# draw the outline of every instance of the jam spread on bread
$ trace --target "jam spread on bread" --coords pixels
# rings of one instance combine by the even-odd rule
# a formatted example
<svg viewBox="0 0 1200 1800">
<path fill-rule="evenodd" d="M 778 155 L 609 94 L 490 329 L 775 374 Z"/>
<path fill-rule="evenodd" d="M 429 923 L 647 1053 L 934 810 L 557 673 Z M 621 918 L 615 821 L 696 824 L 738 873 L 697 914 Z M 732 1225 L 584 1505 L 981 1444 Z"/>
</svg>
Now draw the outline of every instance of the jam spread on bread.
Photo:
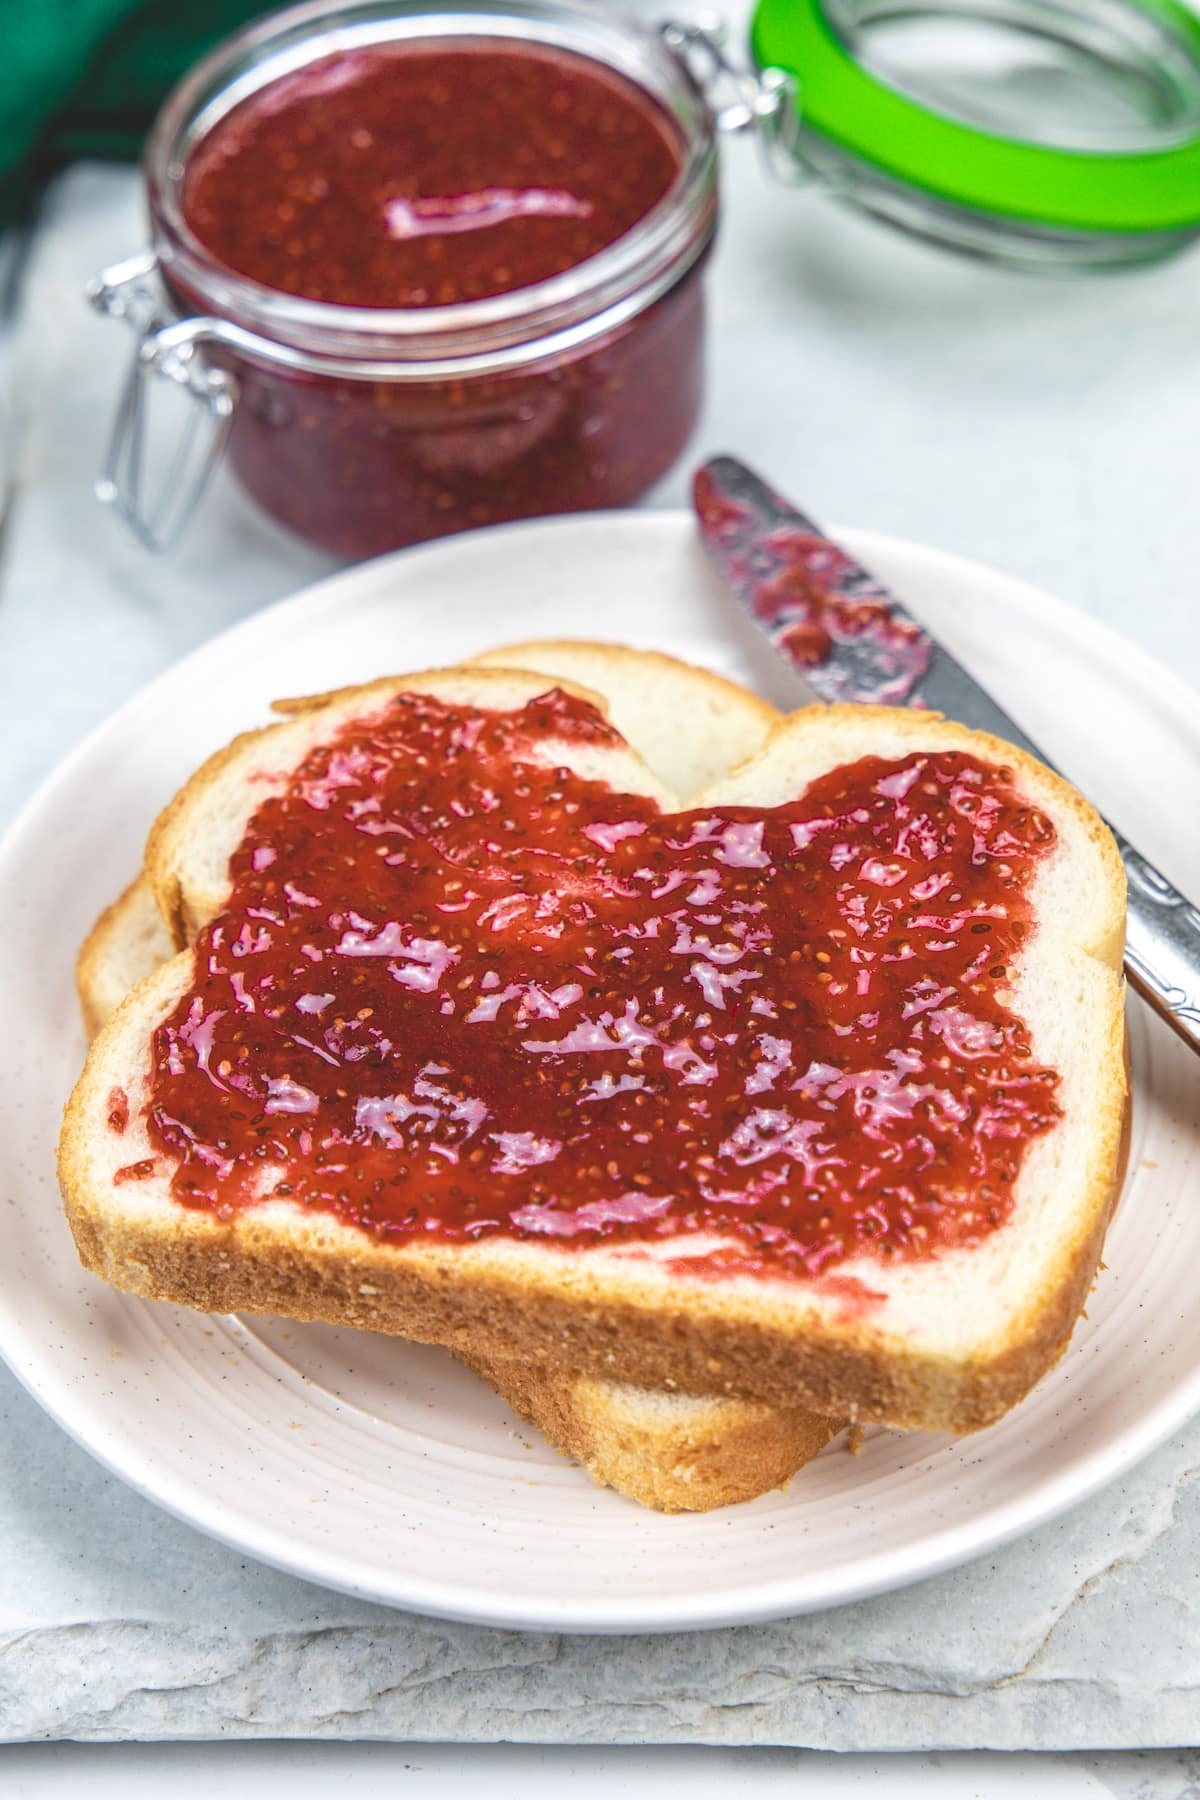
<svg viewBox="0 0 1200 1800">
<path fill-rule="evenodd" d="M 854 1256 L 917 1258 L 981 1240 L 1007 1218 L 1026 1146 L 1059 1118 L 1057 1073 L 1034 1060 L 1028 1028 L 1012 1009 L 1011 968 L 1033 928 L 1029 889 L 1056 834 L 1002 768 L 950 750 L 866 757 L 818 776 L 801 796 L 777 807 L 713 806 L 673 814 L 557 765 L 570 748 L 621 743 L 596 709 L 554 689 L 505 714 L 406 693 L 311 751 L 282 792 L 262 802 L 230 863 L 230 902 L 197 940 L 191 988 L 155 1033 L 146 1117 L 153 1150 L 171 1163 L 176 1200 L 227 1219 L 272 1194 L 392 1241 L 522 1238 L 565 1250 L 602 1244 L 664 1252 L 687 1234 L 749 1274 L 817 1276 Z"/>
</svg>

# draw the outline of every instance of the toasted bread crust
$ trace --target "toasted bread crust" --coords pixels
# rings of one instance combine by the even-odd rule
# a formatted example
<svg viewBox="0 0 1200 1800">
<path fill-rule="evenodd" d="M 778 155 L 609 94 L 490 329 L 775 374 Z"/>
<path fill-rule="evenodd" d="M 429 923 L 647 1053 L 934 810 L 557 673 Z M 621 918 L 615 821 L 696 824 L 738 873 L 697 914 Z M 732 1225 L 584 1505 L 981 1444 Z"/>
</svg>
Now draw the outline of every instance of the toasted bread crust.
<svg viewBox="0 0 1200 1800">
<path fill-rule="evenodd" d="M 790 1342 L 747 1320 L 660 1314 L 629 1299 L 588 1308 L 569 1295 L 539 1291 L 518 1281 L 469 1279 L 428 1252 L 388 1251 L 377 1245 L 298 1245 L 293 1232 L 232 1231 L 203 1214 L 161 1230 L 101 1216 L 79 1192 L 69 1151 L 59 1163 L 69 1222 L 83 1266 L 127 1291 L 215 1312 L 257 1312 L 360 1328 L 442 1345 L 466 1358 L 515 1359 L 551 1373 L 566 1363 L 582 1374 L 656 1387 L 672 1384 L 685 1393 L 790 1404 L 840 1419 L 887 1424 L 896 1428 L 972 1432 L 993 1423 L 1018 1402 L 1062 1355 L 1094 1278 L 1116 1187 L 1098 1225 L 1036 1307 L 1030 1306 L 1026 1333 L 981 1364 L 945 1363 L 918 1354 L 898 1362 L 892 1346 L 838 1341 Z"/>
<path fill-rule="evenodd" d="M 509 1407 L 536 1425 L 556 1448 L 580 1461 L 599 1484 L 612 1487 L 663 1513 L 702 1511 L 745 1501 L 785 1485 L 802 1465 L 818 1454 L 842 1428 L 840 1420 L 824 1418 L 805 1409 L 718 1400 L 707 1406 L 695 1401 L 672 1412 L 659 1393 L 586 1378 L 550 1382 L 518 1361 L 495 1361 L 469 1354 L 462 1359 L 504 1398 Z"/>
<path fill-rule="evenodd" d="M 501 667 L 549 673 L 560 680 L 554 665 L 582 666 L 603 676 L 607 664 L 616 680 L 649 670 L 671 680 L 685 683 L 692 694 L 702 683 L 715 703 L 722 704 L 758 726 L 764 737 L 784 716 L 773 705 L 731 679 L 661 651 L 640 649 L 604 640 L 542 639 L 507 643 L 472 655 L 466 660 L 474 667 Z"/>
<path fill-rule="evenodd" d="M 144 896 L 147 884 L 140 873 L 126 887 L 117 898 L 107 906 L 95 921 L 77 956 L 75 971 L 76 986 L 85 1028 L 89 1041 L 99 1033 L 113 1010 L 108 995 L 113 983 L 112 965 L 126 936 L 140 931 L 140 917 L 145 909 Z M 156 957 L 146 964 L 143 973 L 150 974 L 160 959 Z"/>
<path fill-rule="evenodd" d="M 565 1366 L 594 1378 L 800 1407 L 835 1418 L 962 1433 L 990 1425 L 1020 1399 L 1061 1356 L 1095 1277 L 1106 1229 L 1120 1191 L 1126 1110 L 1117 1117 L 1111 1179 L 1067 1251 L 1039 1283 L 1005 1342 L 986 1358 L 964 1363 L 917 1353 L 897 1354 L 897 1346 L 852 1317 L 837 1331 L 799 1339 L 780 1331 L 765 1292 L 762 1305 L 731 1308 L 728 1299 L 686 1283 L 687 1295 L 666 1311 L 631 1285 L 600 1281 L 571 1253 L 542 1253 L 558 1266 L 556 1285 L 503 1254 L 504 1246 L 388 1245 L 330 1219 L 318 1221 L 285 1208 L 253 1209 L 229 1222 L 174 1206 L 145 1217 L 115 1211 L 90 1177 L 88 1135 L 105 1076 L 97 1055 L 94 1049 L 68 1111 L 59 1149 L 59 1178 L 71 1230 L 83 1265 L 124 1290 L 216 1312 L 252 1311 L 349 1326 L 440 1344 L 467 1358 L 514 1360 L 548 1372 Z M 121 1011 L 138 1004 L 138 989 Z"/>
</svg>

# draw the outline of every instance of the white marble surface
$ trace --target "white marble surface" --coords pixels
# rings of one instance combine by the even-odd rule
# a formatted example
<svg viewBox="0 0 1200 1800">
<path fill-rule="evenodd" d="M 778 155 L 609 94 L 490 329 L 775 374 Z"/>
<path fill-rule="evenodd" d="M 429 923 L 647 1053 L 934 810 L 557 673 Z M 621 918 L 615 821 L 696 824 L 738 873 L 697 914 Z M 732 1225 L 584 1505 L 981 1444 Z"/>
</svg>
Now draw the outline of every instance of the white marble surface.
<svg viewBox="0 0 1200 1800">
<path fill-rule="evenodd" d="M 245 1563 L 149 1507 L 91 1465 L 2 1375 L 0 1438 L 0 1739 L 282 1737 L 513 1739 L 570 1745 L 663 1742 L 882 1750 L 1122 1748 L 1200 1743 L 1200 1426 L 1193 1426 L 1117 1488 L 1003 1553 L 907 1592 L 815 1618 L 748 1630 L 644 1640 L 548 1639 L 447 1626 L 356 1605 Z M 771 195 L 747 145 L 727 157 L 727 227 L 712 270 L 712 386 L 700 444 L 750 455 L 821 516 L 877 526 L 999 564 L 1106 618 L 1200 682 L 1194 491 L 1200 257 L 1103 281 L 1034 280 L 955 261 L 842 214 L 812 195 Z M 149 560 L 88 495 L 127 345 L 116 327 L 88 318 L 76 298 L 85 274 L 140 242 L 133 178 L 120 171 L 79 171 L 64 184 L 40 233 L 26 282 L 13 394 L 15 490 L 0 575 L 0 716 L 7 721 L 0 775 L 0 820 L 7 819 L 62 752 L 142 681 L 199 639 L 322 571 L 322 560 L 285 539 L 220 482 L 176 557 Z M 1196 1773 L 1189 1762 L 1040 1763 L 1045 1792 L 1091 1792 L 1184 1794 Z M 735 1765 L 763 1791 L 814 1766 L 769 1760 Z M 5 1792 L 48 1793 L 34 1752 L 20 1752 Z M 651 500 L 679 504 L 686 489 L 682 470 Z M 978 1769 L 957 1792 L 1000 1793 Z M 650 1792 L 650 1760 L 622 1791 Z M 898 1791 L 900 1763 L 873 1791 Z M 70 1763 L 51 1776 L 72 1787 Z"/>
</svg>

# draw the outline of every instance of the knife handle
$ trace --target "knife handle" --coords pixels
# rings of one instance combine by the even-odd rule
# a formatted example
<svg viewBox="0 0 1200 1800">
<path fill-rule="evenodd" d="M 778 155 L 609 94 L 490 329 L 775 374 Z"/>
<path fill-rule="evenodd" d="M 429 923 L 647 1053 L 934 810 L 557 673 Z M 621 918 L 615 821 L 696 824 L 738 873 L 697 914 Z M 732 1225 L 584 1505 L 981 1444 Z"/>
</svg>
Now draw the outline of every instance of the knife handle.
<svg viewBox="0 0 1200 1800">
<path fill-rule="evenodd" d="M 1200 1051 L 1200 908 L 1179 891 L 1119 833 L 1114 833 L 1125 867 L 1128 887 L 1125 965 L 1130 984 L 1193 1050 Z"/>
</svg>

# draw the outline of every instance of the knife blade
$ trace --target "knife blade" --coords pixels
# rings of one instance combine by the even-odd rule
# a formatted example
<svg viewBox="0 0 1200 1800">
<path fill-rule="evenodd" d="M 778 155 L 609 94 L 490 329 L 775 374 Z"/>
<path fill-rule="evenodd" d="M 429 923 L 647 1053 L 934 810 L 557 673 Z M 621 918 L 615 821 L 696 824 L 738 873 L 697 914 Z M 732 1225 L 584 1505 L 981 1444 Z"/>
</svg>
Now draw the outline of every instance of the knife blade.
<svg viewBox="0 0 1200 1800">
<path fill-rule="evenodd" d="M 694 501 L 703 544 L 724 582 L 776 651 L 824 701 L 928 707 L 971 727 L 986 730 L 1054 766 L 1010 716 L 889 589 L 804 514 L 738 460 L 723 455 L 707 462 L 694 477 Z M 1111 827 L 1125 867 L 1128 891 L 1125 966 L 1130 984 L 1193 1050 L 1200 1054 L 1200 910 L 1121 834 Z"/>
</svg>

